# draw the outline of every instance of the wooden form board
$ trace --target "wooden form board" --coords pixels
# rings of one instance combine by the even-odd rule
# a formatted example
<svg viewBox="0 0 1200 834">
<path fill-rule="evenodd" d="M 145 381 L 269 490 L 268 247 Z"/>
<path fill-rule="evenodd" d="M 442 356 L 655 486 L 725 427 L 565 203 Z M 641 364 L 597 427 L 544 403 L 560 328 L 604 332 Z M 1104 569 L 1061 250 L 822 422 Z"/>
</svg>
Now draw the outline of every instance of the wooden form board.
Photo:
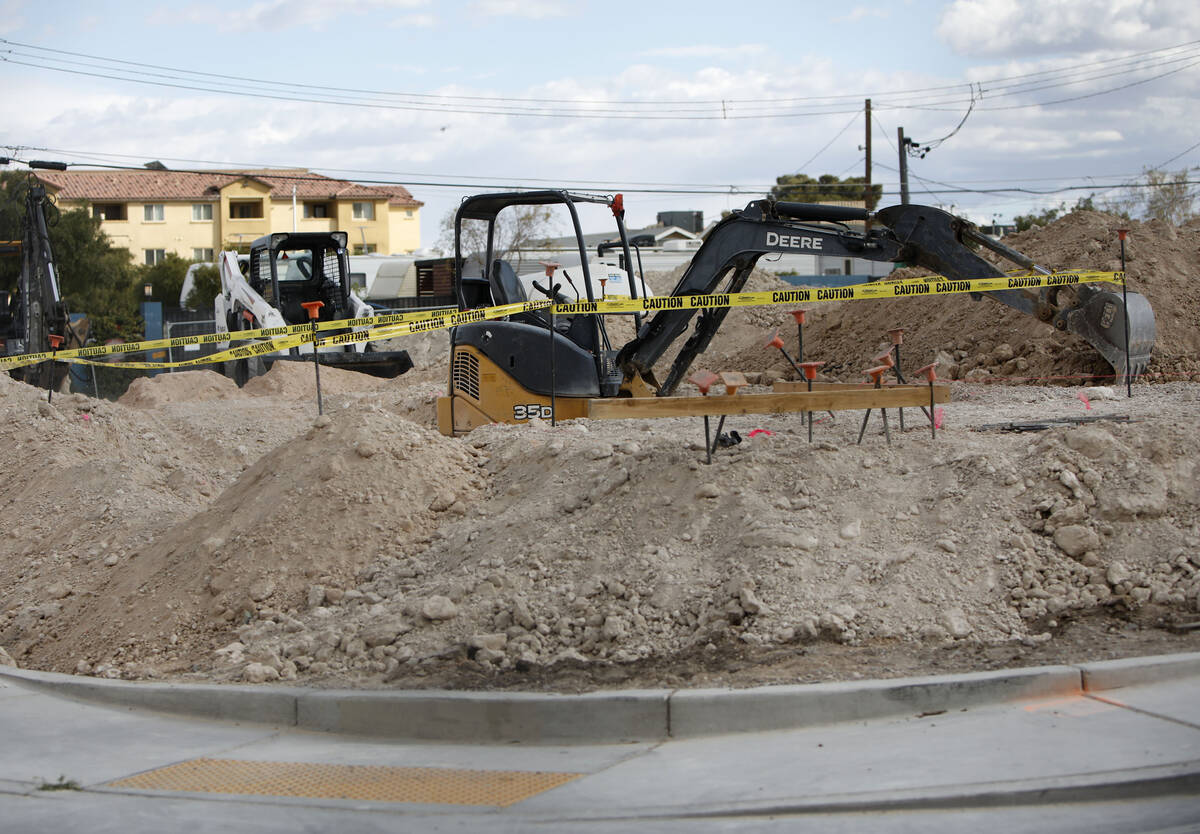
<svg viewBox="0 0 1200 834">
<path fill-rule="evenodd" d="M 813 381 L 812 386 L 812 391 L 843 390 L 853 390 L 860 389 L 865 390 L 872 387 L 870 383 L 862 383 L 856 384 Z M 772 389 L 774 393 L 806 392 L 808 389 L 806 381 L 777 381 L 772 384 Z M 921 383 L 919 387 L 927 391 L 928 387 L 927 383 Z M 896 386 L 885 383 L 888 388 Z"/>
<path fill-rule="evenodd" d="M 601 398 L 589 400 L 587 416 L 596 419 L 615 419 L 775 413 L 808 411 L 864 410 L 870 408 L 917 407 L 931 403 L 929 385 L 895 385 L 878 389 L 854 385 L 831 387 L 828 383 L 821 389 L 812 391 L 678 397 Z M 933 400 L 936 404 L 950 402 L 950 388 L 945 385 L 933 385 Z"/>
</svg>

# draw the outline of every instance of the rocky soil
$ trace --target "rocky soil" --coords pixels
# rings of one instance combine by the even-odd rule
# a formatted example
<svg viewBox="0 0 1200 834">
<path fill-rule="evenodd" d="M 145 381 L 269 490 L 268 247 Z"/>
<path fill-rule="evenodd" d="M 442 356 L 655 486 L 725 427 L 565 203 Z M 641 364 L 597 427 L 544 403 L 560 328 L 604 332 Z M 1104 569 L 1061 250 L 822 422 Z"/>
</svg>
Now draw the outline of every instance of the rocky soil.
<svg viewBox="0 0 1200 834">
<path fill-rule="evenodd" d="M 320 686 L 586 689 L 607 686 L 732 685 L 888 676 L 1200 649 L 1200 457 L 1195 448 L 1200 400 L 1196 278 L 1200 225 L 1168 231 L 1133 223 L 1131 277 L 1159 315 L 1154 378 L 1134 385 L 1132 400 L 1103 380 L 1027 379 L 1078 376 L 1097 363 L 1079 344 L 985 299 L 877 302 L 816 309 L 805 334 L 807 356 L 830 359 L 831 377 L 852 378 L 884 344 L 886 327 L 906 326 L 905 367 L 926 363 L 944 351 L 958 376 L 935 439 L 920 409 L 890 414 L 891 446 L 875 413 L 859 446 L 860 413 L 844 412 L 817 421 L 812 445 L 798 414 L 739 417 L 725 424 L 745 439 L 705 461 L 701 420 L 622 420 L 484 427 L 463 438 L 444 438 L 435 430 L 433 399 L 445 389 L 445 335 L 427 333 L 412 344 L 419 368 L 392 382 L 322 368 L 325 415 L 317 417 L 310 366 L 283 362 L 241 390 L 210 370 L 140 380 L 115 404 L 75 393 L 46 402 L 44 392 L 0 376 L 0 448 L 7 473 L 0 500 L 0 663 L 106 677 L 299 682 Z M 778 353 L 762 347 L 776 327 L 795 348 L 792 316 L 778 310 L 735 310 L 698 367 L 745 371 L 759 385 L 790 373 Z M 1117 220 L 1083 212 L 1012 244 L 1051 266 L 1112 268 L 1108 231 Z M 1011 421 L 1040 421 L 1050 427 L 1030 433 L 985 428 Z M 777 279 L 756 273 L 755 289 Z"/>
</svg>

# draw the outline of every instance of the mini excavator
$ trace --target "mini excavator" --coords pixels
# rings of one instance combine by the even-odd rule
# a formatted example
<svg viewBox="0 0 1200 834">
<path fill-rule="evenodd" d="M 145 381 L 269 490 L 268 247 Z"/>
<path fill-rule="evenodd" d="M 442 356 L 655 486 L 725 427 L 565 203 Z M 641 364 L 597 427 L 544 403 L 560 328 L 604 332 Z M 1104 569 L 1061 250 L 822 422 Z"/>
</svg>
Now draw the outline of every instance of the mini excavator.
<svg viewBox="0 0 1200 834">
<path fill-rule="evenodd" d="M 611 346 L 602 315 L 551 316 L 545 309 L 528 310 L 500 319 L 463 324 L 451 330 L 449 391 L 438 400 L 439 431 L 454 436 L 491 422 L 520 423 L 535 417 L 565 419 L 588 416 L 590 401 L 597 398 L 672 396 L 696 357 L 708 347 L 730 308 L 691 308 L 673 301 L 685 296 L 740 293 L 760 257 L 773 253 L 813 254 L 920 265 L 952 280 L 1003 277 L 1005 273 L 973 251 L 972 244 L 987 248 L 1028 270 L 1050 274 L 1028 257 L 980 233 L 969 222 L 935 208 L 918 205 L 896 205 L 871 213 L 859 208 L 776 201 L 770 198 L 751 202 L 714 225 L 669 296 L 643 298 L 643 306 L 654 315 L 638 322 L 637 335 L 618 349 Z M 465 198 L 457 211 L 454 290 L 460 310 L 531 301 L 508 261 L 494 258 L 496 220 L 502 211 L 517 206 L 564 206 L 572 221 L 580 254 L 577 272 L 588 302 L 596 301 L 576 203 L 607 203 L 617 225 L 617 242 L 603 245 L 620 253 L 619 266 L 631 273 L 633 262 L 625 228 L 622 196 L 604 197 L 550 190 L 479 195 Z M 1123 376 L 1126 365 L 1125 336 L 1128 331 L 1130 375 L 1144 371 L 1155 341 L 1154 313 L 1144 295 L 1128 292 L 1128 322 L 1122 295 L 1083 284 L 1064 287 L 1015 288 L 971 294 L 977 299 L 984 295 L 1084 338 Z M 488 223 L 487 275 L 466 276 L 461 246 L 463 221 Z M 543 298 L 562 304 L 574 301 L 561 294 L 553 266 L 547 265 L 547 286 L 533 285 Z M 685 332 L 693 327 L 660 382 L 652 368 Z M 640 281 L 627 280 L 634 301 Z M 871 220 L 863 232 L 848 225 Z M 578 283 L 565 271 L 558 273 L 574 287 Z"/>
</svg>

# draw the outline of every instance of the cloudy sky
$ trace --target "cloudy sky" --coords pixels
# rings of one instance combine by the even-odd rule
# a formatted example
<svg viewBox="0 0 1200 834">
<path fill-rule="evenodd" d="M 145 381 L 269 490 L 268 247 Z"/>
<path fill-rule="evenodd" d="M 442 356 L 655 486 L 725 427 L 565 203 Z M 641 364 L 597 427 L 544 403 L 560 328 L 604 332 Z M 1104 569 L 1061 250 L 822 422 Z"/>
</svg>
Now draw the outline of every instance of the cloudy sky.
<svg viewBox="0 0 1200 834">
<path fill-rule="evenodd" d="M 864 98 L 873 99 L 873 179 L 885 185 L 884 205 L 899 201 L 897 127 L 929 151 L 909 161 L 912 200 L 947 207 L 983 223 L 1095 194 L 1103 200 L 1151 166 L 1173 171 L 1200 166 L 1200 4 L 1192 0 L 900 0 L 872 3 L 756 2 L 635 3 L 624 0 L 260 0 L 154 3 L 0 0 L 0 83 L 5 91 L 0 143 L 13 157 L 139 166 L 156 158 L 171 167 L 298 166 L 349 179 L 403 183 L 423 202 L 423 244 L 434 245 L 439 219 L 465 195 L 495 187 L 561 187 L 605 193 L 625 191 L 629 226 L 648 224 L 662 210 L 701 209 L 709 216 L 760 196 L 783 173 L 861 175 L 864 170 Z"/>
</svg>

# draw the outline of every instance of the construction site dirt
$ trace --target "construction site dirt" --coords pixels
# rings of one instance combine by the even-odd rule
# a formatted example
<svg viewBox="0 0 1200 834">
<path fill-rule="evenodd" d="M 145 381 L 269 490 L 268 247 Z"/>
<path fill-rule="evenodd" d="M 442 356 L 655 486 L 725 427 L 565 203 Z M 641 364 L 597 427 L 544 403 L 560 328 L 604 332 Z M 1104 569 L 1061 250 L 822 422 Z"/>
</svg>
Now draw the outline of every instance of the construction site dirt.
<svg viewBox="0 0 1200 834">
<path fill-rule="evenodd" d="M 417 367 L 393 381 L 322 368 L 325 415 L 317 416 L 312 366 L 282 361 L 241 389 L 212 370 L 175 373 L 137 381 L 119 402 L 55 395 L 0 376 L 5 482 L 0 491 L 0 656 L 27 668 L 118 678 L 299 683 L 312 686 L 500 688 L 576 691 L 613 687 L 733 686 L 902 676 L 1200 650 L 1200 466 L 1196 443 L 1200 401 L 1200 222 L 1174 228 L 1080 211 L 1013 244 L 1050 268 L 1118 269 L 1115 228 L 1127 226 L 1130 284 L 1154 305 L 1159 336 L 1148 375 L 1127 392 L 1086 344 L 988 300 L 960 296 L 814 305 L 804 329 L 805 358 L 826 361 L 827 378 L 853 383 L 902 326 L 904 369 L 939 360 L 938 375 L 955 381 L 935 438 L 921 409 L 890 413 L 891 445 L 875 413 L 860 444 L 861 411 L 817 415 L 811 444 L 800 414 L 730 417 L 723 428 L 744 438 L 706 460 L 701 419 L 599 420 L 484 426 L 459 439 L 437 433 L 434 400 L 446 390 L 447 336 L 433 332 L 400 340 Z M 751 393 L 795 374 L 768 341 L 777 328 L 794 355 L 797 334 L 789 309 L 736 309 L 694 367 L 745 372 Z M 755 273 L 748 290 L 786 286 L 768 273 Z"/>
</svg>

